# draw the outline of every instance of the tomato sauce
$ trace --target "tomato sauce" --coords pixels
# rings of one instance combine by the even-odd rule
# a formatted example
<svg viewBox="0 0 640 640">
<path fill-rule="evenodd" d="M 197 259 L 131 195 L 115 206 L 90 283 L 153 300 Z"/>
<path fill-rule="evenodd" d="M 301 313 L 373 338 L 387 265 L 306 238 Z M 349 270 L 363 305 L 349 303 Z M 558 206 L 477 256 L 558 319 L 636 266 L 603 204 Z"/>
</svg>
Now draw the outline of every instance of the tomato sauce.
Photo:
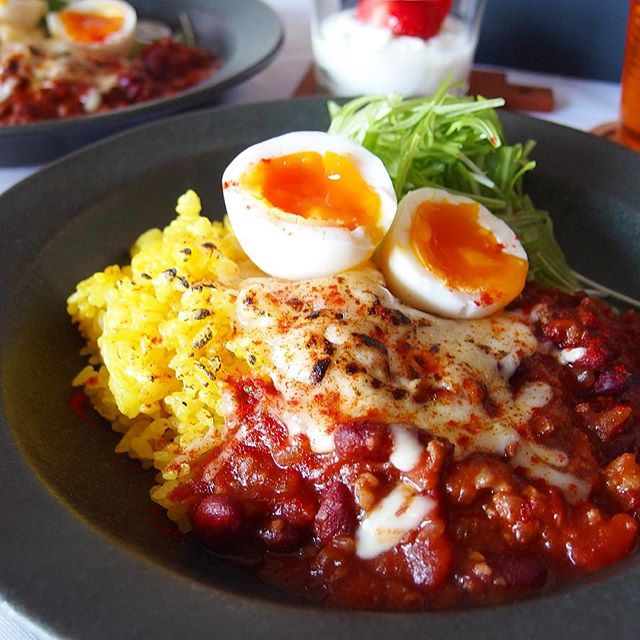
<svg viewBox="0 0 640 640">
<path fill-rule="evenodd" d="M 574 470 L 593 486 L 587 500 L 571 500 L 558 488 L 527 475 L 499 455 L 475 452 L 459 460 L 451 443 L 421 430 L 416 434 L 424 451 L 415 467 L 403 472 L 391 460 L 393 445 L 391 425 L 365 420 L 337 424 L 333 435 L 334 451 L 314 454 L 305 435 L 289 436 L 287 428 L 265 409 L 276 390 L 266 381 L 249 378 L 235 381 L 234 394 L 238 408 L 237 425 L 222 445 L 194 465 L 191 480 L 177 490 L 171 499 L 188 505 L 193 531 L 209 549 L 253 560 L 259 576 L 293 593 L 332 605 L 360 609 L 399 610 L 443 609 L 505 602 L 551 589 L 625 558 L 636 548 L 640 510 L 640 318 L 633 312 L 617 314 L 604 304 L 582 295 L 569 295 L 529 285 L 514 305 L 526 313 L 533 331 L 544 346 L 543 352 L 524 358 L 510 382 L 514 391 L 533 381 L 547 382 L 554 390 L 552 401 L 534 412 L 526 428 L 538 443 L 564 450 Z M 395 545 L 369 558 L 358 554 L 358 530 L 370 509 L 403 480 L 435 507 Z M 563 362 L 558 353 L 572 354 L 571 362 Z"/>
</svg>

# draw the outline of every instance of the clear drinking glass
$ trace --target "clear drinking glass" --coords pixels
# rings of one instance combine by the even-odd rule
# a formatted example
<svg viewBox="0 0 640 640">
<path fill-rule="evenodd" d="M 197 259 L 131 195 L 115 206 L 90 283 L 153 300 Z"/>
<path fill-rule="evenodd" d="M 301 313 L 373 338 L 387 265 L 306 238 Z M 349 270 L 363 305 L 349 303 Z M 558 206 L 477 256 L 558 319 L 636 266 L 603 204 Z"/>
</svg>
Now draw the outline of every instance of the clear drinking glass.
<svg viewBox="0 0 640 640">
<path fill-rule="evenodd" d="M 383 94 L 394 92 L 406 96 L 430 95 L 445 78 L 460 84 L 460 90 L 465 91 L 476 48 L 485 0 L 365 0 L 346 2 L 342 0 L 313 0 L 311 32 L 316 80 L 319 87 L 334 95 Z M 436 12 L 434 19 L 437 23 L 446 15 L 437 32 L 429 37 L 430 11 Z"/>
<path fill-rule="evenodd" d="M 622 79 L 621 116 L 621 123 L 620 134 L 624 144 L 640 152 L 640 0 L 631 0 L 628 21 Z"/>
</svg>

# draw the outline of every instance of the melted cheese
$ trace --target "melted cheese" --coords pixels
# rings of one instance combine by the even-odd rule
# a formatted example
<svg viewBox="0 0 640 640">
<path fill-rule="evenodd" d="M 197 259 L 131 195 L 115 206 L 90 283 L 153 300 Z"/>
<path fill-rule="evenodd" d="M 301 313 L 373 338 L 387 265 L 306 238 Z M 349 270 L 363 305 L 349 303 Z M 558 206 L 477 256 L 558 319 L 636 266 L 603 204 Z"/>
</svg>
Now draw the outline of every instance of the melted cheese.
<svg viewBox="0 0 640 640">
<path fill-rule="evenodd" d="M 423 447 L 420 443 L 416 432 L 413 428 L 398 424 L 392 424 L 390 428 L 393 440 L 393 449 L 389 459 L 392 465 L 401 471 L 409 472 L 416 466 L 419 461 L 423 451 Z"/>
<path fill-rule="evenodd" d="M 557 354 L 557 358 L 560 364 L 572 364 L 584 357 L 587 353 L 587 349 L 583 347 L 576 347 L 574 348 L 567 348 L 560 350 Z"/>
<path fill-rule="evenodd" d="M 57 81 L 87 85 L 89 94 L 84 98 L 85 110 L 89 112 L 98 108 L 102 96 L 118 85 L 118 73 L 107 65 L 97 63 L 86 56 L 86 54 L 75 50 L 66 43 L 48 38 L 31 37 L 19 42 L 5 43 L 0 48 L 0 68 L 4 69 L 8 68 L 12 60 L 18 60 L 20 64 L 19 77 L 28 79 L 30 88 L 34 90 L 51 88 L 52 83 Z M 0 88 L 0 102 L 7 100 L 19 84 L 19 78 L 11 82 L 6 80 Z"/>
<path fill-rule="evenodd" d="M 360 558 L 367 559 L 373 558 L 397 545 L 407 533 L 418 527 L 424 519 L 436 506 L 436 502 L 429 497 L 417 494 L 405 484 L 399 484 L 376 505 L 359 524 L 355 535 L 356 553 Z"/>
<path fill-rule="evenodd" d="M 228 347 L 252 364 L 257 374 L 270 377 L 279 393 L 269 410 L 286 424 L 292 437 L 304 433 L 314 451 L 324 453 L 333 450 L 333 429 L 342 422 L 365 419 L 413 427 L 447 439 L 454 444 L 454 454 L 458 460 L 477 450 L 508 457 L 514 467 L 521 467 L 531 478 L 541 478 L 575 497 L 587 495 L 590 487 L 563 468 L 564 452 L 536 445 L 526 427 L 534 411 L 551 400 L 554 391 L 544 383 L 530 383 L 514 395 L 508 381 L 523 358 L 541 348 L 522 316 L 504 311 L 486 319 L 463 321 L 444 319 L 404 306 L 388 292 L 377 269 L 362 269 L 331 277 L 291 282 L 268 278 L 246 280 L 238 294 L 236 309 L 236 335 Z M 418 458 L 417 438 L 403 427 L 394 427 L 394 449 L 391 462 L 402 471 L 410 470 Z"/>
</svg>

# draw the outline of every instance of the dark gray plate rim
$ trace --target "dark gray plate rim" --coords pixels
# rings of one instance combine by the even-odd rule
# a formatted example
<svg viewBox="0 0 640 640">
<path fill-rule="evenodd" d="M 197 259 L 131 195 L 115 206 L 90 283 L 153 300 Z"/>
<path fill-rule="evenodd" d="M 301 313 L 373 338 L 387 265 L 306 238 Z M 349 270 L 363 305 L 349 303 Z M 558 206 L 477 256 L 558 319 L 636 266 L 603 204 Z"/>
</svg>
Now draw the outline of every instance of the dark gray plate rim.
<svg viewBox="0 0 640 640">
<path fill-rule="evenodd" d="M 212 75 L 196 85 L 171 96 L 152 100 L 108 112 L 16 126 L 0 126 L 0 144 L 4 149 L 0 154 L 0 163 L 6 165 L 40 160 L 39 155 L 44 154 L 43 159 L 50 159 L 52 152 L 39 149 L 52 139 L 76 148 L 81 145 L 74 140 L 93 141 L 101 132 L 105 135 L 154 117 L 158 117 L 202 104 L 226 89 L 250 77 L 265 67 L 277 53 L 284 39 L 283 29 L 279 17 L 270 7 L 258 0 L 131 0 L 141 18 L 155 18 L 168 23 L 177 23 L 179 12 L 191 13 L 196 11 L 200 20 L 206 17 L 207 25 L 193 24 L 198 44 L 212 51 L 222 59 L 222 66 Z M 27 153 L 24 149 L 25 144 L 32 148 Z"/>
<path fill-rule="evenodd" d="M 499 633 L 512 633 L 521 638 L 562 637 L 572 640 L 606 637 L 631 638 L 640 634 L 640 619 L 634 606 L 640 584 L 639 555 L 574 587 L 537 598 L 498 607 L 442 613 L 392 614 L 330 610 L 272 593 L 273 589 L 249 582 L 224 588 L 213 577 L 210 583 L 188 570 L 178 571 L 150 557 L 142 546 L 126 543 L 112 524 L 90 520 L 80 495 L 62 494 L 54 479 L 39 463 L 28 441 L 29 425 L 12 423 L 7 410 L 12 395 L 11 380 L 3 369 L 0 426 L 0 509 L 4 515 L 0 532 L 0 593 L 14 609 L 57 638 L 239 638 L 379 638 L 419 636 L 434 638 L 494 638 Z M 109 198 L 143 181 L 177 197 L 188 185 L 219 204 L 219 169 L 239 148 L 268 136 L 295 129 L 324 129 L 327 123 L 323 100 L 298 100 L 194 112 L 131 130 L 66 157 L 0 195 L 0 252 L 4 267 L 0 283 L 0 364 L 7 362 L 14 338 L 31 319 L 20 316 L 22 297 L 42 285 L 42 294 L 64 306 L 64 296 L 55 281 L 33 281 L 62 267 L 46 263 L 50 253 L 87 215 L 108 214 Z M 640 156 L 576 131 L 505 112 L 501 118 L 511 141 L 532 137 L 538 141 L 539 176 L 529 182 L 537 203 L 566 212 L 569 224 L 556 222 L 561 240 L 567 243 L 569 255 L 587 275 L 598 277 L 637 297 L 639 266 L 633 250 L 640 236 Z M 609 257 L 582 256 L 582 247 L 595 232 L 597 247 L 612 242 L 627 261 L 620 264 L 631 274 L 610 271 L 621 266 Z M 54 364 L 28 373 L 35 380 L 33 388 L 20 391 L 24 403 L 37 403 L 44 385 L 53 383 L 58 370 Z M 607 239 L 608 219 L 599 227 L 601 202 L 610 208 L 605 213 L 629 225 Z M 110 258 L 88 244 L 81 249 L 100 265 Z M 130 239 L 137 237 L 137 210 L 131 209 Z M 580 212 L 589 210 L 591 224 L 576 226 Z M 157 224 L 164 224 L 172 215 L 168 209 Z M 76 277 L 73 265 L 65 265 L 70 277 Z M 100 501 L 100 487 L 95 487 L 94 499 Z M 81 236 L 73 240 L 81 245 L 87 241 Z M 168 177 L 169 186 L 157 180 Z"/>
</svg>

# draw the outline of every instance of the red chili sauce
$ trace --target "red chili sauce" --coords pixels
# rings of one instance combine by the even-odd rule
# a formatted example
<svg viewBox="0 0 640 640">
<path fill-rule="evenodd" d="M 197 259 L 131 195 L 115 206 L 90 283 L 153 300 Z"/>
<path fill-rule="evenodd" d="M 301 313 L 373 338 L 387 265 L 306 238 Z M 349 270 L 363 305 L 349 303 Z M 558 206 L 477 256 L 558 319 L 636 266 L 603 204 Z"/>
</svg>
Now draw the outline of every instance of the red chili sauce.
<svg viewBox="0 0 640 640">
<path fill-rule="evenodd" d="M 534 380 L 550 384 L 554 397 L 545 407 L 535 410 L 528 426 L 541 444 L 561 449 L 579 463 L 581 477 L 593 481 L 589 500 L 569 505 L 558 488 L 529 478 L 498 455 L 479 453 L 454 461 L 452 444 L 420 432 L 425 451 L 415 469 L 402 473 L 389 462 L 392 445 L 389 426 L 372 420 L 337 425 L 334 434 L 335 452 L 314 454 L 305 436 L 289 437 L 285 426 L 259 409 L 262 398 L 276 392 L 269 384 L 253 379 L 236 380 L 235 393 L 242 411 L 238 421 L 245 435 L 231 439 L 195 465 L 194 478 L 171 498 L 189 501 L 193 531 L 209 549 L 256 560 L 257 573 L 269 582 L 313 600 L 356 609 L 408 610 L 437 609 L 504 602 L 550 589 L 624 558 L 635 549 L 640 511 L 640 317 L 632 311 L 618 315 L 607 306 L 582 295 L 571 296 L 530 286 L 515 304 L 529 315 L 534 334 L 553 351 L 584 346 L 584 356 L 567 366 L 551 354 L 525 357 L 510 382 L 514 391 Z M 424 496 L 436 499 L 439 506 L 396 546 L 371 559 L 360 559 L 355 552 L 354 533 L 367 505 L 375 504 L 403 474 Z"/>
<path fill-rule="evenodd" d="M 22 125 L 40 121 L 105 112 L 151 100 L 171 96 L 200 82 L 217 70 L 221 64 L 209 51 L 186 46 L 167 37 L 146 45 L 139 54 L 131 58 L 122 56 L 114 59 L 93 58 L 88 54 L 82 58 L 69 52 L 54 53 L 36 45 L 31 45 L 10 55 L 0 66 L 0 85 L 10 90 L 8 96 L 0 102 L 0 125 Z"/>
</svg>

